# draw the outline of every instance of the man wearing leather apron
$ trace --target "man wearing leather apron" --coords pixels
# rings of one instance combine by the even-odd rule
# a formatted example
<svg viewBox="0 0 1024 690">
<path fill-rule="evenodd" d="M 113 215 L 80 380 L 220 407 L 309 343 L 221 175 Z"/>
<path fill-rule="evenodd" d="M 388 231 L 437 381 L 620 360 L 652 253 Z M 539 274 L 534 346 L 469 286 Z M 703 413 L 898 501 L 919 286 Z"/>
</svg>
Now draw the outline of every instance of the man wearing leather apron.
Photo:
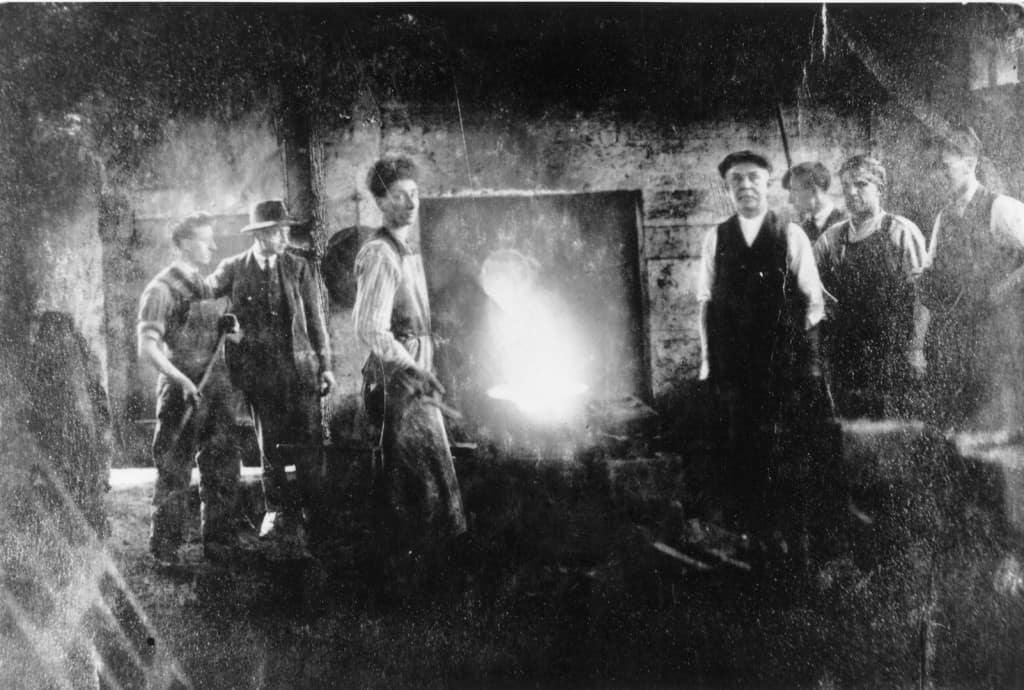
<svg viewBox="0 0 1024 690">
<path fill-rule="evenodd" d="M 440 557 L 448 540 L 467 531 L 461 496 L 441 411 L 427 399 L 444 391 L 433 370 L 434 345 L 431 334 L 431 318 L 422 258 L 409 237 L 417 218 L 419 204 L 415 165 L 407 158 L 388 158 L 378 161 L 369 172 L 368 185 L 383 215 L 383 225 L 356 257 L 357 295 L 353 318 L 358 340 L 371 351 L 363 369 L 364 403 L 378 443 L 375 483 L 381 543 L 387 557 L 412 555 L 412 559 L 392 563 L 391 575 L 418 579 L 417 562 Z"/>
<path fill-rule="evenodd" d="M 887 182 L 886 170 L 877 159 L 859 154 L 845 161 L 839 172 L 850 219 L 829 228 L 814 244 L 815 257 L 824 287 L 837 301 L 825 323 L 827 360 L 834 385 L 838 413 L 845 417 L 901 416 L 907 412 L 905 396 L 912 381 L 923 377 L 925 370 L 923 351 L 927 322 L 917 295 L 917 282 L 925 264 L 925 240 L 916 225 L 907 218 L 884 211 L 880 202 Z"/>
</svg>

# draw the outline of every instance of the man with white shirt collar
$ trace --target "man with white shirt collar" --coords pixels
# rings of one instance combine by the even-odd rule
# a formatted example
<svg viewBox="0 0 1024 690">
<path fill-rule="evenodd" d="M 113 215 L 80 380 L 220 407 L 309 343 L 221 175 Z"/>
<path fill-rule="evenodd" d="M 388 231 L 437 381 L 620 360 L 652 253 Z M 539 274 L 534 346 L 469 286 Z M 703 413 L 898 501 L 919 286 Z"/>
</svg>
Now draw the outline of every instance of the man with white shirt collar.
<svg viewBox="0 0 1024 690">
<path fill-rule="evenodd" d="M 1013 314 L 1013 296 L 1018 296 L 1024 277 L 1024 204 L 1008 196 L 992 192 L 979 183 L 976 173 L 981 150 L 981 141 L 970 128 L 955 131 L 941 146 L 941 164 L 952 198 L 936 217 L 928 244 L 929 266 L 922 279 L 922 299 L 933 315 L 927 341 L 927 352 L 931 366 L 930 420 L 944 426 L 959 426 L 973 421 L 993 393 L 997 369 L 1007 373 L 1005 366 L 1019 367 L 1018 361 L 992 342 L 1006 329 Z M 1018 420 L 1004 420 L 1017 425 Z"/>
<path fill-rule="evenodd" d="M 795 431 L 787 416 L 795 409 L 789 404 L 798 393 L 820 384 L 818 324 L 825 314 L 822 289 L 809 238 L 798 225 L 781 221 L 768 207 L 768 187 L 772 168 L 765 157 L 749 150 L 730 153 L 718 167 L 737 213 L 706 234 L 698 276 L 697 299 L 700 305 L 701 365 L 700 378 L 710 380 L 724 429 L 727 473 L 739 504 L 738 528 L 762 529 L 769 509 L 769 477 L 777 471 L 778 430 Z"/>
<path fill-rule="evenodd" d="M 801 218 L 801 226 L 812 243 L 829 227 L 846 219 L 846 214 L 834 205 L 828 192 L 832 178 L 827 168 L 820 162 L 805 162 L 794 166 L 784 174 L 782 181 L 783 188 L 789 191 L 789 201 Z"/>
<path fill-rule="evenodd" d="M 214 367 L 202 393 L 196 388 L 217 349 L 219 311 L 198 270 L 209 263 L 216 248 L 211 217 L 198 212 L 183 219 L 172 231 L 172 241 L 179 256 L 147 285 L 141 297 L 138 321 L 138 359 L 151 365 L 159 372 L 156 411 L 157 423 L 152 448 L 157 477 L 153 498 L 150 551 L 160 564 L 167 565 L 178 562 L 187 510 L 187 496 L 193 462 L 198 461 L 200 473 L 201 533 L 205 556 L 212 560 L 227 558 L 238 545 L 232 515 L 240 467 L 229 432 L 234 419 L 230 384 L 222 367 Z"/>
<path fill-rule="evenodd" d="M 302 521 L 303 508 L 313 509 L 316 484 L 311 453 L 284 453 L 279 445 L 309 446 L 320 434 L 318 393 L 325 396 L 334 385 L 326 320 L 321 299 L 321 289 L 307 261 L 286 251 L 288 227 L 294 222 L 281 199 L 255 203 L 250 214 L 250 223 L 240 231 L 253 234 L 254 242 L 249 250 L 223 261 L 206 281 L 216 297 L 229 296 L 243 334 L 241 341 L 227 350 L 228 364 L 234 382 L 245 394 L 251 410 L 261 453 L 266 511 L 260 531 L 261 538 L 280 538 L 286 546 L 296 545 L 301 553 L 305 551 L 305 531 Z M 285 468 L 290 459 L 295 462 L 298 492 L 288 485 Z"/>
</svg>

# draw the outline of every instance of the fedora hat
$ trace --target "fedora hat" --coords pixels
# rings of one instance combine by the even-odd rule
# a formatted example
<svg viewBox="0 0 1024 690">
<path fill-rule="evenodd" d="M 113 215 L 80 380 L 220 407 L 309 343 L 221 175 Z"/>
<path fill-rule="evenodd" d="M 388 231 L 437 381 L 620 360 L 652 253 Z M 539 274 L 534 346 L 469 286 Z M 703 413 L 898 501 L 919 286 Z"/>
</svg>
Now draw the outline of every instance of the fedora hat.
<svg viewBox="0 0 1024 690">
<path fill-rule="evenodd" d="M 242 228 L 240 232 L 245 233 L 257 230 L 290 225 L 297 223 L 296 219 L 291 217 L 283 201 L 278 199 L 259 202 L 253 205 L 250 211 L 249 224 Z"/>
</svg>

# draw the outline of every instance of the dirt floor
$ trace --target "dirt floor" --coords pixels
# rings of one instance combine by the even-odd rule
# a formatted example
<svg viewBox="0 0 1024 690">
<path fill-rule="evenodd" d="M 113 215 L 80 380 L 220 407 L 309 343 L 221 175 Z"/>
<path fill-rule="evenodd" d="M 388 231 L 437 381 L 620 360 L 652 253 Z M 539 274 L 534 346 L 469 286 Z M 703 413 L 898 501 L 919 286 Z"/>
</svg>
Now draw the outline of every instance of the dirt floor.
<svg viewBox="0 0 1024 690">
<path fill-rule="evenodd" d="M 107 659 L 108 673 L 126 687 L 141 687 L 159 677 L 170 679 L 159 687 L 234 688 L 622 688 L 645 687 L 747 688 L 915 687 L 938 678 L 937 687 L 1010 687 L 1023 676 L 1016 659 L 1024 621 L 1024 606 L 992 594 L 993 555 L 980 545 L 965 563 L 963 553 L 949 555 L 956 571 L 904 543 L 871 543 L 869 559 L 839 553 L 810 572 L 722 566 L 705 572 L 656 538 L 670 530 L 666 520 L 639 511 L 626 516 L 610 505 L 589 506 L 582 496 L 555 495 L 537 467 L 523 469 L 532 490 L 514 486 L 515 471 L 503 468 L 501 481 L 468 471 L 461 475 L 473 532 L 461 563 L 444 582 L 378 595 L 361 556 L 368 538 L 355 517 L 343 511 L 337 540 L 318 543 L 313 560 L 297 562 L 270 561 L 258 546 L 227 568 L 205 563 L 196 537 L 184 548 L 184 566 L 159 570 L 145 551 L 151 483 L 115 480 L 109 503 L 112 532 L 107 545 L 135 601 L 120 607 L 123 628 L 144 661 Z M 560 528 L 559 503 L 573 513 L 576 523 Z M 495 496 L 517 496 L 511 509 Z"/>
</svg>

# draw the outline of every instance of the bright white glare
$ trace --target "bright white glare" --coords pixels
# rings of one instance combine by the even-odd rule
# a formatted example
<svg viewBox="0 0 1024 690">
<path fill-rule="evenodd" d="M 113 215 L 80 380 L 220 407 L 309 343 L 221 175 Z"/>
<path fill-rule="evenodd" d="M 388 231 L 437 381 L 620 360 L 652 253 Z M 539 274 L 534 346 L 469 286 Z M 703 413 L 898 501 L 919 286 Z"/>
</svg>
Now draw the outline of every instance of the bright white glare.
<svg viewBox="0 0 1024 690">
<path fill-rule="evenodd" d="M 555 422 L 566 420 L 579 410 L 583 394 L 590 388 L 582 382 L 585 359 L 568 314 L 560 310 L 557 298 L 536 286 L 537 262 L 513 250 L 501 250 L 491 254 L 481 268 L 481 286 L 500 308 L 490 321 L 490 334 L 494 341 L 502 383 L 488 390 L 489 397 L 511 401 L 526 414 L 540 421 Z"/>
</svg>

